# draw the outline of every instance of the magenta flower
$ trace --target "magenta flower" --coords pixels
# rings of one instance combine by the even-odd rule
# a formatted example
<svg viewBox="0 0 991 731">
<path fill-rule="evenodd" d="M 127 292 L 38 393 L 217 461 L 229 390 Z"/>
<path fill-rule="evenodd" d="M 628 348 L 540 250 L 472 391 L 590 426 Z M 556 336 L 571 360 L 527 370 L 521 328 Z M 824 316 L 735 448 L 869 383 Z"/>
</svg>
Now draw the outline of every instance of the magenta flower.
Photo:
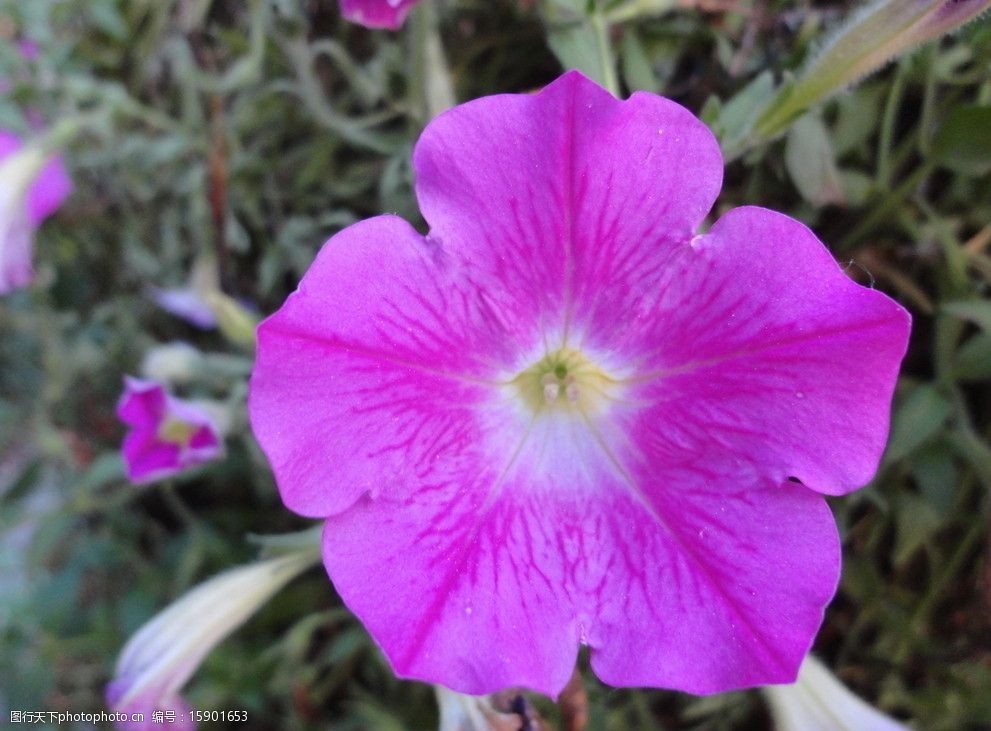
<svg viewBox="0 0 991 731">
<path fill-rule="evenodd" d="M 383 28 L 395 30 L 401 27 L 412 6 L 419 0 L 340 0 L 341 14 L 349 21 L 371 28 Z"/>
<path fill-rule="evenodd" d="M 51 159 L 37 146 L 25 146 L 20 137 L 9 131 L 0 129 L 0 295 L 28 285 L 33 280 L 32 252 L 34 233 L 44 219 L 51 215 L 62 203 L 72 190 L 72 184 L 63 164 L 58 158 Z"/>
<path fill-rule="evenodd" d="M 30 62 L 38 60 L 40 56 L 40 47 L 36 41 L 27 38 L 23 38 L 17 42 L 18 51 L 23 59 Z"/>
<path fill-rule="evenodd" d="M 122 450 L 128 477 L 132 482 L 141 483 L 162 479 L 190 467 L 218 459 L 224 452 L 222 437 L 215 420 L 202 406 L 173 397 L 157 382 L 125 377 L 125 389 L 117 408 L 118 416 L 130 429 L 124 441 Z"/>
<path fill-rule="evenodd" d="M 516 685 L 555 695 L 570 678 L 579 644 L 588 645 L 597 676 L 613 685 L 667 687 L 701 694 L 794 679 L 838 583 L 840 550 L 836 527 L 822 495 L 848 493 L 872 478 L 886 440 L 891 396 L 911 323 L 906 311 L 886 296 L 851 282 L 809 228 L 783 215 L 753 206 L 732 210 L 703 234 L 695 234 L 720 190 L 723 160 L 713 134 L 682 106 L 645 92 L 622 102 L 574 71 L 537 94 L 486 97 L 452 109 L 430 123 L 415 148 L 416 192 L 431 232 L 424 237 L 399 217 L 383 216 L 353 225 L 329 240 L 285 306 L 261 325 L 249 403 L 253 428 L 272 463 L 283 501 L 299 514 L 325 518 L 324 563 L 340 595 L 381 645 L 397 673 L 477 695 Z"/>
</svg>

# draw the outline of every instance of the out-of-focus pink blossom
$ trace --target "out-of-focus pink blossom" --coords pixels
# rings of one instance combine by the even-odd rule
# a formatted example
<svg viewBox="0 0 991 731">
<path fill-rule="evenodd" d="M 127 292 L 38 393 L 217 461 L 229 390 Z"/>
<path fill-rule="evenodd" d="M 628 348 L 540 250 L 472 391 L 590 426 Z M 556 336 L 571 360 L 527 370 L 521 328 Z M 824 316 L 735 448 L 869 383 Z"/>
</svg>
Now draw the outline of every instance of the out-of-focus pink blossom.
<svg viewBox="0 0 991 731">
<path fill-rule="evenodd" d="M 222 456 L 224 451 L 222 437 L 215 419 L 200 405 L 182 400 L 168 394 L 160 383 L 125 376 L 125 390 L 118 405 L 118 416 L 130 429 L 125 438 L 122 450 L 128 476 L 135 484 L 161 479 L 193 466 L 212 461 Z"/>
<path fill-rule="evenodd" d="M 49 157 L 37 145 L 26 145 L 18 135 L 6 130 L 0 130 L 0 295 L 28 285 L 33 279 L 32 251 L 35 232 L 43 220 L 52 214 L 62 203 L 72 190 L 72 183 L 61 160 Z"/>
<path fill-rule="evenodd" d="M 398 29 L 403 23 L 412 6 L 420 0 L 340 0 L 341 14 L 350 21 L 372 28 Z"/>
</svg>

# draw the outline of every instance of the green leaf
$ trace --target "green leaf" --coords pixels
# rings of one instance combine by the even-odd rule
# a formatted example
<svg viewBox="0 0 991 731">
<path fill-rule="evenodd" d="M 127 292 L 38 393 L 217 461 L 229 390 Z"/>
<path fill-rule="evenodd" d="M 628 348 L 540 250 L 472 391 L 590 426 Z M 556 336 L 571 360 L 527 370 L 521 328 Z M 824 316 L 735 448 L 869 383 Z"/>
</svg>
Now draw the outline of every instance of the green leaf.
<svg viewBox="0 0 991 731">
<path fill-rule="evenodd" d="M 970 338 L 956 351 L 953 361 L 953 374 L 955 378 L 964 381 L 979 381 L 991 378 L 991 333 L 980 333 Z"/>
<path fill-rule="evenodd" d="M 840 169 L 838 172 L 844 198 L 847 205 L 858 207 L 864 205 L 867 201 L 874 189 L 874 178 L 860 171 Z"/>
<path fill-rule="evenodd" d="M 947 116 L 934 137 L 932 155 L 934 160 L 957 173 L 978 176 L 991 172 L 991 106 L 973 105 L 956 106 Z"/>
<path fill-rule="evenodd" d="M 788 134 L 785 151 L 785 162 L 786 168 L 797 189 L 807 201 L 818 207 L 830 204 L 843 204 L 845 200 L 842 181 L 835 162 L 835 157 L 828 131 L 818 116 L 813 114 L 807 114 L 795 122 Z"/>
<path fill-rule="evenodd" d="M 125 476 L 123 461 L 119 451 L 104 452 L 94 460 L 79 480 L 76 486 L 81 492 L 92 492 L 111 482 L 123 480 Z"/>
<path fill-rule="evenodd" d="M 970 321 L 986 332 L 991 333 L 991 300 L 974 300 L 972 301 L 960 301 L 945 303 L 942 307 L 943 311 L 960 319 Z"/>
<path fill-rule="evenodd" d="M 929 505 L 942 515 L 946 515 L 950 510 L 958 491 L 959 481 L 959 473 L 952 449 L 945 439 L 940 438 L 933 441 L 927 446 L 917 451 L 913 457 L 911 474 L 923 497 Z"/>
<path fill-rule="evenodd" d="M 747 138 L 757 119 L 770 101 L 774 93 L 773 73 L 765 71 L 754 79 L 731 99 L 722 106 L 715 129 L 724 151 L 735 149 Z"/>
<path fill-rule="evenodd" d="M 710 95 L 706 100 L 699 113 L 700 119 L 708 126 L 712 129 L 717 129 L 723 106 L 721 99 L 715 95 Z"/>
<path fill-rule="evenodd" d="M 910 558 L 915 551 L 926 543 L 940 526 L 941 522 L 939 513 L 927 502 L 918 496 L 907 494 L 901 498 L 897 507 L 895 516 L 896 530 L 896 539 L 892 557 L 895 565 L 902 565 Z"/>
<path fill-rule="evenodd" d="M 624 36 L 620 53 L 620 58 L 624 81 L 630 90 L 644 90 L 656 93 L 660 91 L 659 84 L 638 34 L 631 28 Z"/>
<path fill-rule="evenodd" d="M 943 425 L 949 418 L 953 410 L 952 404 L 933 385 L 925 384 L 913 390 L 895 411 L 888 448 L 884 459 L 885 463 L 895 462 L 911 453 L 939 433 Z"/>
<path fill-rule="evenodd" d="M 548 44 L 562 65 L 566 69 L 577 69 L 600 85 L 605 85 L 605 80 L 602 67 L 598 60 L 598 51 L 597 40 L 593 29 L 586 24 L 578 23 L 560 28 L 551 30 L 548 36 Z"/>
<path fill-rule="evenodd" d="M 119 11 L 118 4 L 115 0 L 98 0 L 87 7 L 88 18 L 94 27 L 107 34 L 117 41 L 122 41 L 126 39 L 130 31 Z"/>
<path fill-rule="evenodd" d="M 659 15 L 669 11 L 677 7 L 677 0 L 626 0 L 626 2 L 608 3 L 607 18 L 610 23 L 616 23 L 627 22 Z"/>
<path fill-rule="evenodd" d="M 880 104 L 883 88 L 878 85 L 865 85 L 840 98 L 838 102 L 838 114 L 832 136 L 833 149 L 838 157 L 864 144 L 877 128 L 880 117 Z"/>
<path fill-rule="evenodd" d="M 550 5 L 555 6 L 566 13 L 569 13 L 575 16 L 581 16 L 585 14 L 587 7 L 587 0 L 550 0 Z"/>
</svg>

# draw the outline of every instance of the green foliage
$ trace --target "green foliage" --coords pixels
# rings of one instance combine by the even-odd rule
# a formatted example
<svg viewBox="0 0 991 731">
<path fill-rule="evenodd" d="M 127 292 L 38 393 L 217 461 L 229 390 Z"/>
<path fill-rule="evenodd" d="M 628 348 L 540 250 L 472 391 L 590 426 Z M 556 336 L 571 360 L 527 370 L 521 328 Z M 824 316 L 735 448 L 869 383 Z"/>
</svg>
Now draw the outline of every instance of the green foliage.
<svg viewBox="0 0 991 731">
<path fill-rule="evenodd" d="M 984 175 L 991 171 L 991 106 L 979 105 L 960 105 L 951 110 L 938 132 L 933 142 L 933 156 L 940 163 L 956 172 L 973 175 Z"/>
<path fill-rule="evenodd" d="M 68 152 L 77 192 L 41 232 L 35 249 L 39 283 L 0 302 L 0 707 L 91 712 L 103 708 L 102 691 L 128 634 L 193 584 L 257 553 L 246 535 L 287 532 L 307 527 L 280 505 L 266 464 L 246 427 L 244 381 L 251 355 L 218 333 L 197 331 L 157 309 L 146 296 L 147 286 L 181 286 L 201 254 L 216 256 L 222 292 L 264 315 L 282 303 L 327 237 L 356 220 L 388 210 L 419 222 L 411 185 L 410 149 L 429 112 L 430 69 L 409 62 L 417 34 L 373 32 L 342 22 L 332 1 L 0 0 L 0 73 L 12 86 L 0 103 L 0 126 L 31 130 L 24 109 L 50 121 L 84 115 L 83 130 Z M 626 90 L 661 90 L 707 118 L 727 149 L 742 153 L 728 168 L 719 210 L 751 203 L 784 211 L 809 223 L 856 277 L 890 293 L 914 311 L 915 330 L 895 405 L 891 442 L 880 471 L 869 488 L 833 503 L 844 542 L 844 576 L 815 648 L 857 693 L 921 729 L 980 729 L 991 719 L 988 493 L 991 486 L 991 152 L 991 29 L 975 23 L 811 111 L 795 110 L 778 143 L 751 137 L 763 109 L 801 70 L 817 38 L 847 17 L 854 4 L 733 3 L 606 2 L 438 2 L 448 75 L 458 99 L 540 87 L 560 73 L 559 59 Z M 194 707 L 248 710 L 250 729 L 375 729 L 436 727 L 430 687 L 395 680 L 364 630 L 342 606 L 322 572 L 313 571 L 294 583 L 211 656 L 187 689 Z M 202 367 L 176 391 L 225 404 L 234 426 L 226 460 L 160 484 L 136 487 L 125 482 L 118 451 L 122 430 L 113 413 L 124 373 L 137 373 L 149 348 L 174 340 L 187 340 L 203 354 Z M 587 672 L 592 730 L 766 728 L 766 710 L 754 691 L 698 699 L 670 692 L 605 689 Z M 19 35 L 36 40 L 42 55 L 26 63 L 7 41 Z M 550 721 L 560 712 L 548 699 L 534 700 Z"/>
</svg>

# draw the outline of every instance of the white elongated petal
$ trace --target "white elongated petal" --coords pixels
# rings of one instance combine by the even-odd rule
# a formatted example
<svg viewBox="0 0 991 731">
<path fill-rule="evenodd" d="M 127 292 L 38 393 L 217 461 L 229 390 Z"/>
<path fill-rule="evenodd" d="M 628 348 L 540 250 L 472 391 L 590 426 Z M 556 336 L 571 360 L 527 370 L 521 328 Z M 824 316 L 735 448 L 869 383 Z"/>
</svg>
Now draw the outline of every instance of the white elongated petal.
<svg viewBox="0 0 991 731">
<path fill-rule="evenodd" d="M 803 661 L 797 681 L 789 685 L 771 685 L 761 689 L 768 700 L 776 731 L 909 731 L 908 727 L 884 714 L 858 697 L 845 686 L 819 661 L 810 655 Z"/>
<path fill-rule="evenodd" d="M 148 622 L 133 636 L 121 652 L 115 671 L 115 682 L 123 681 L 128 686 L 114 703 L 115 707 L 127 707 L 136 697 L 164 698 L 173 696 L 195 671 L 206 655 L 282 587 L 318 559 L 317 555 L 305 552 L 254 563 L 226 571 L 197 586 Z"/>
</svg>

